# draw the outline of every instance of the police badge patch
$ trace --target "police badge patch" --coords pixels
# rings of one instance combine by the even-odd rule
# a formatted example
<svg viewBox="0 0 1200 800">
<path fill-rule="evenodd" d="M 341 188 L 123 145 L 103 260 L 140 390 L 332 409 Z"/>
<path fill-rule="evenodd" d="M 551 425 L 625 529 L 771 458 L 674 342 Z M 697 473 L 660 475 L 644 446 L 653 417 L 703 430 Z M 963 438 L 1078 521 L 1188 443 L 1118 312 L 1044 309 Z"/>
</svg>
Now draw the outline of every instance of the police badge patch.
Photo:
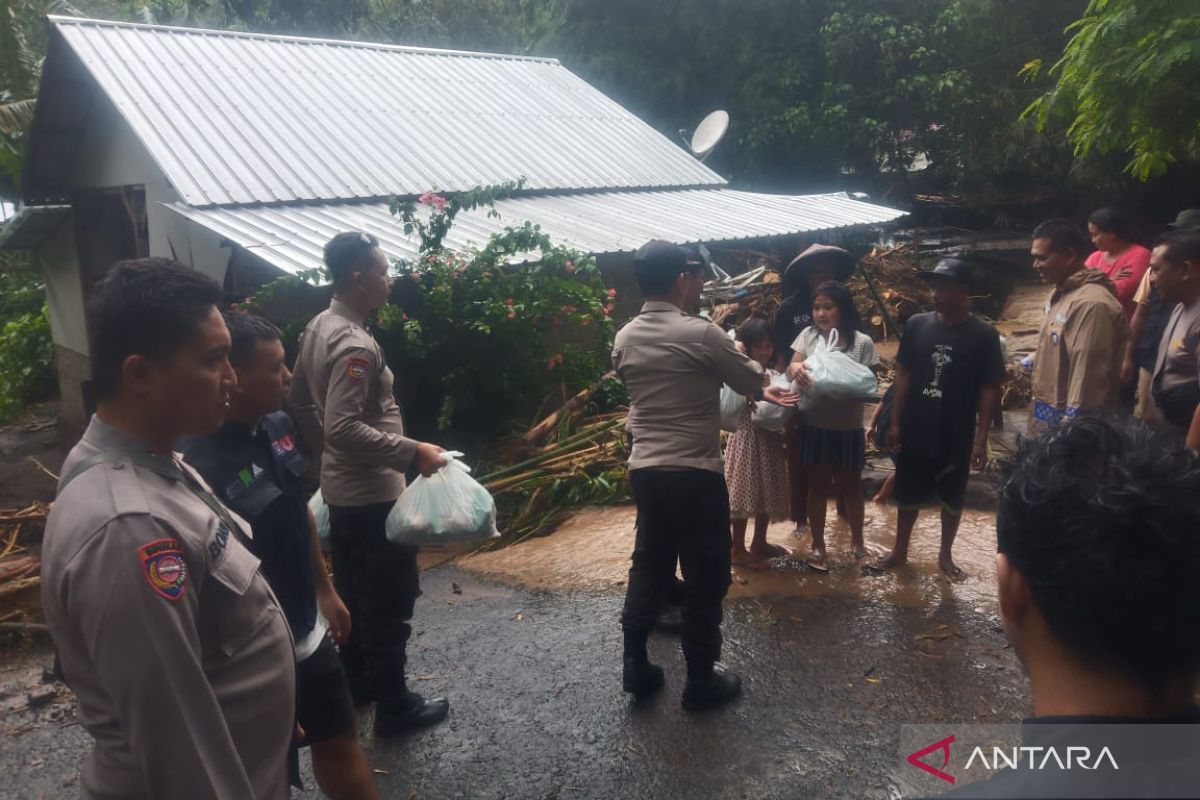
<svg viewBox="0 0 1200 800">
<path fill-rule="evenodd" d="M 139 550 L 143 571 L 151 586 L 157 594 L 169 600 L 178 600 L 184 593 L 187 575 L 187 567 L 180 544 L 176 539 L 164 538 L 143 545 Z"/>
<path fill-rule="evenodd" d="M 369 369 L 369 362 L 365 359 L 352 357 L 347 360 L 347 376 L 351 381 L 356 383 L 360 382 L 367 376 Z"/>
</svg>

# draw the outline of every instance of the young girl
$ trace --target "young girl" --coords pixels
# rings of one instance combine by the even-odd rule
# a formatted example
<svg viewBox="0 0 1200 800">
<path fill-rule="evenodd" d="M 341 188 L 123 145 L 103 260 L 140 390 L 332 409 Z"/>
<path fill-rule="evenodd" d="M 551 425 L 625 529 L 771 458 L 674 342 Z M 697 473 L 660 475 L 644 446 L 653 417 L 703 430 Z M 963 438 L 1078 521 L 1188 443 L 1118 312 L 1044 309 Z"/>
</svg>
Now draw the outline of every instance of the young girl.
<svg viewBox="0 0 1200 800">
<path fill-rule="evenodd" d="M 725 456 L 725 472 L 730 498 L 730 513 L 733 538 L 731 563 L 755 569 L 765 568 L 767 558 L 790 555 L 785 548 L 766 543 L 768 523 L 786 520 L 790 512 L 786 462 L 782 434 L 758 428 L 752 421 L 752 403 L 748 402 L 741 414 L 737 429 L 729 438 Z M 744 322 L 737 334 L 740 349 L 766 368 L 774 358 L 773 333 L 767 320 L 755 317 Z M 750 517 L 756 521 L 751 546 L 746 548 L 746 530 Z M 767 368 L 764 374 L 764 385 L 779 374 Z"/>
<path fill-rule="evenodd" d="M 813 546 L 806 562 L 814 569 L 827 573 L 828 565 L 824 536 L 827 500 L 832 495 L 840 497 L 845 503 L 847 519 L 851 529 L 852 557 L 859 562 L 867 557 L 863 536 L 864 503 L 860 484 L 865 455 L 863 422 L 864 406 L 863 401 L 820 400 L 803 412 L 800 462 L 809 469 L 809 491 L 807 507 Z M 813 325 L 801 332 L 791 347 L 795 353 L 787 374 L 800 385 L 802 395 L 811 385 L 805 362 L 822 340 L 828 341 L 831 331 L 838 330 L 837 347 L 855 360 L 871 368 L 880 366 L 871 337 L 854 330 L 855 310 L 850 292 L 838 283 L 826 282 L 814 290 Z"/>
</svg>

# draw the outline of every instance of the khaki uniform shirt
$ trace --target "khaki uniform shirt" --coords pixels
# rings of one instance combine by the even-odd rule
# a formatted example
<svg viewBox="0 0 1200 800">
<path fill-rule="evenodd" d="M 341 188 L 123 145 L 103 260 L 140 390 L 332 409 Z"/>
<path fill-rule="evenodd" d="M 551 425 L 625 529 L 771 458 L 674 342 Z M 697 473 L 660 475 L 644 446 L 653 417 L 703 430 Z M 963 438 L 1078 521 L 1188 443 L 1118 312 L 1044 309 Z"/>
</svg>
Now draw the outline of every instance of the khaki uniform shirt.
<svg viewBox="0 0 1200 800">
<path fill-rule="evenodd" d="M 1154 371 L 1154 386 L 1165 392 L 1200 380 L 1200 299 L 1188 306 L 1178 303 L 1173 310 L 1159 345 Z M 1155 399 L 1152 421 L 1165 427 L 1186 434 L 1188 429 L 1170 425 Z"/>
<path fill-rule="evenodd" d="M 379 344 L 364 326 L 365 320 L 335 298 L 328 309 L 314 317 L 303 331 L 289 397 L 292 414 L 307 445 L 320 460 L 320 480 L 323 497 L 330 506 L 358 506 L 395 501 L 405 488 L 404 473 L 413 461 L 417 442 L 405 437 L 402 415 L 393 393 L 394 378 Z"/>
<path fill-rule="evenodd" d="M 292 635 L 275 598 L 259 571 L 259 563 L 212 510 L 185 485 L 125 459 L 86 469 L 61 490 L 48 518 L 42 553 L 42 606 L 67 681 L 78 699 L 80 722 L 96 741 L 81 770 L 84 793 L 100 798 L 229 798 L 280 799 L 289 797 L 288 754 L 294 731 L 295 676 Z M 66 477 L 81 460 L 100 452 L 148 453 L 144 444 L 94 418 L 62 467 Z M 177 458 L 175 463 L 204 486 L 203 481 Z M 250 528 L 234 515 L 231 519 L 248 537 Z"/>
<path fill-rule="evenodd" d="M 1033 399 L 1029 429 L 1031 435 L 1047 430 L 1082 412 L 1112 412 L 1117 406 L 1120 383 L 1120 367 L 1130 334 L 1129 325 L 1121 305 L 1116 298 L 1111 281 L 1101 272 L 1083 269 L 1069 277 L 1062 287 L 1053 292 L 1046 306 L 1032 377 Z"/>
<path fill-rule="evenodd" d="M 671 303 L 647 301 L 639 314 L 616 334 L 612 359 L 616 373 L 625 382 L 631 401 L 626 428 L 633 440 L 629 470 L 654 467 L 700 469 L 724 474 L 720 440 L 719 392 L 723 383 L 743 394 L 755 394 L 763 388 L 763 367 L 737 351 L 733 343 L 719 327 L 699 317 L 687 315 Z"/>
</svg>

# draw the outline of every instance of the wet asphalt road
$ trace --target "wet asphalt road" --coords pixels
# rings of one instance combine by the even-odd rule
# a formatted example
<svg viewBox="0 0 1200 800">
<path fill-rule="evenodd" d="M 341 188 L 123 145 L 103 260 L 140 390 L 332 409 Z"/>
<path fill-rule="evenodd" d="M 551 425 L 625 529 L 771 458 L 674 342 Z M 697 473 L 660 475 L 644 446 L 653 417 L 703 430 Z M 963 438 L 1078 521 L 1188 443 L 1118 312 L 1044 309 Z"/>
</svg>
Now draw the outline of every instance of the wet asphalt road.
<svg viewBox="0 0 1200 800">
<path fill-rule="evenodd" d="M 1029 707 L 1026 683 L 989 607 L 964 607 L 948 586 L 938 602 L 922 609 L 842 597 L 745 598 L 727 603 L 725 662 L 746 678 L 746 695 L 729 709 L 690 716 L 678 708 L 684 668 L 676 639 L 655 636 L 651 655 L 668 669 L 668 689 L 644 707 L 634 707 L 620 689 L 620 633 L 616 623 L 621 597 L 616 593 L 551 593 L 492 584 L 450 565 L 424 574 L 425 595 L 418 604 L 410 661 L 415 688 L 427 694 L 445 693 L 453 703 L 448 723 L 401 740 L 374 741 L 369 738 L 369 713 L 360 721 L 381 796 L 406 800 L 433 798 L 888 798 L 937 794 L 943 787 L 905 763 L 896 746 L 903 723 L 1016 722 Z M 24 707 L 23 692 L 50 659 L 43 650 L 7 655 L 0 694 L 0 798 L 78 797 L 77 767 L 88 746 L 88 737 L 73 720 L 70 694 L 33 712 Z"/>
</svg>

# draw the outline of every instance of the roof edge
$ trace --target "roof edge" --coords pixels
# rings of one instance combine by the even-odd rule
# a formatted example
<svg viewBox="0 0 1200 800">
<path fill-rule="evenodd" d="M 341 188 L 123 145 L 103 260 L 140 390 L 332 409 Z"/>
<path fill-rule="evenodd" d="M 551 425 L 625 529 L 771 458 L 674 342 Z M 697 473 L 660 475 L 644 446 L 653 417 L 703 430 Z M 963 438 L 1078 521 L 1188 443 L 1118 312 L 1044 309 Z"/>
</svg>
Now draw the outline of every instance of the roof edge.
<svg viewBox="0 0 1200 800">
<path fill-rule="evenodd" d="M 449 57 L 463 57 L 526 61 L 561 65 L 557 58 L 522 55 L 410 46 L 356 40 L 298 36 L 292 35 L 153 24 L 106 20 L 65 15 L 47 14 L 46 18 L 56 28 L 66 25 L 84 25 L 98 27 L 144 29 L 154 31 L 184 33 L 188 34 L 266 40 L 302 44 L 318 44 L 352 48 L 394 51 Z"/>
<path fill-rule="evenodd" d="M 5 223 L 0 226 L 0 251 L 11 251 L 32 249 L 53 232 L 62 219 L 69 215 L 72 209 L 70 205 L 36 205 L 32 206 L 23 206 Z M 44 231 L 35 231 L 31 233 L 28 229 L 35 220 L 47 218 L 54 224 Z"/>
</svg>

